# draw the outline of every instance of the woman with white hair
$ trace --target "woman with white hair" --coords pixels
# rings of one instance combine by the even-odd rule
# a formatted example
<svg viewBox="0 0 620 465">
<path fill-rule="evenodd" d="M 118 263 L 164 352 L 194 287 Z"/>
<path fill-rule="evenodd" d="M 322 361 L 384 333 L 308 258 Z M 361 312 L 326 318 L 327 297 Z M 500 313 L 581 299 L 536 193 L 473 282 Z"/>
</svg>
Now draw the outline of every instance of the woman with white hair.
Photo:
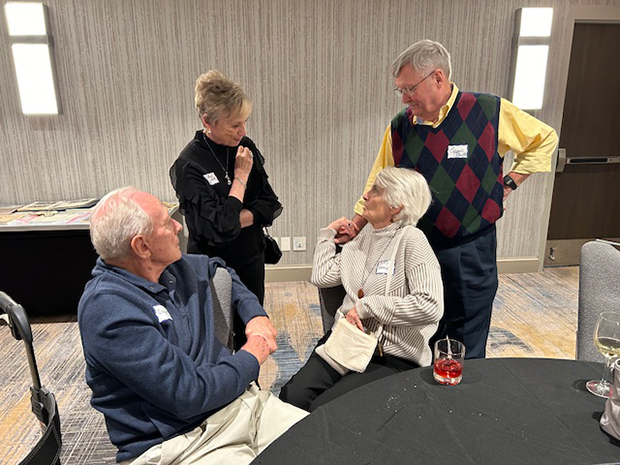
<svg viewBox="0 0 620 465">
<path fill-rule="evenodd" d="M 372 188 L 364 194 L 365 204 L 362 216 L 374 227 L 370 233 L 360 235 L 345 245 L 339 254 L 334 241 L 337 231 L 351 227 L 348 219 L 340 218 L 321 230 L 314 256 L 312 283 L 321 288 L 333 287 L 342 284 L 346 292 L 343 303 L 336 313 L 334 326 L 319 342 L 306 364 L 281 390 L 280 398 L 296 406 L 309 411 L 359 386 L 394 373 L 431 364 L 432 358 L 429 342 L 443 313 L 443 291 L 439 264 L 425 236 L 415 225 L 431 204 L 431 195 L 427 182 L 421 174 L 410 169 L 389 167 L 379 173 Z M 363 372 L 349 371 L 326 353 L 324 345 L 342 318 L 358 330 L 378 335 L 377 349 Z"/>
</svg>

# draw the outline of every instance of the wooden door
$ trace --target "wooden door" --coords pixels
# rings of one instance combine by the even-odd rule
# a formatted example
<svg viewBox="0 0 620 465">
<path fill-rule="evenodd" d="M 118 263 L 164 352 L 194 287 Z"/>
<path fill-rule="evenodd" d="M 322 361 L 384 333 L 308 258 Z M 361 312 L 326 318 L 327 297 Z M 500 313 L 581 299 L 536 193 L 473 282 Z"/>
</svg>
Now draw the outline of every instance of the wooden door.
<svg viewBox="0 0 620 465">
<path fill-rule="evenodd" d="M 544 265 L 559 265 L 578 264 L 580 247 L 584 243 L 597 237 L 616 240 L 620 237 L 620 59 L 620 24 L 576 23 L 574 32 L 561 134 L 559 143 L 560 153 L 554 186 L 547 240 L 547 252 Z"/>
</svg>

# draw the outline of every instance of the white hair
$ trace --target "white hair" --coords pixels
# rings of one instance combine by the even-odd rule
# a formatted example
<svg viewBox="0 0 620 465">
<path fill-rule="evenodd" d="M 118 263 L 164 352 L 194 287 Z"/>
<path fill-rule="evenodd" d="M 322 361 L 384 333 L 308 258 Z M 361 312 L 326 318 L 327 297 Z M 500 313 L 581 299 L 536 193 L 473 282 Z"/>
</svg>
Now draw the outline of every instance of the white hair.
<svg viewBox="0 0 620 465">
<path fill-rule="evenodd" d="M 437 69 L 441 69 L 449 81 L 451 74 L 451 58 L 449 53 L 443 45 L 437 42 L 426 39 L 417 42 L 411 45 L 394 60 L 391 66 L 391 74 L 396 78 L 403 66 L 408 64 L 416 71 L 423 74 L 430 73 Z"/>
<path fill-rule="evenodd" d="M 402 209 L 394 218 L 394 220 L 402 220 L 404 224 L 416 225 L 420 218 L 425 214 L 429 207 L 431 202 L 431 192 L 427 182 L 423 175 L 416 171 L 406 168 L 388 167 L 380 171 L 375 181 L 375 185 L 384 189 L 384 198 L 390 207 L 396 208 L 402 205 Z"/>
<path fill-rule="evenodd" d="M 134 187 L 125 187 L 110 192 L 100 200 L 93 210 L 90 219 L 90 229 L 91 241 L 97 253 L 103 260 L 118 259 L 129 256 L 131 249 L 131 241 L 135 235 L 146 235 L 153 232 L 153 222 L 149 215 L 133 197 L 141 191 Z"/>
</svg>

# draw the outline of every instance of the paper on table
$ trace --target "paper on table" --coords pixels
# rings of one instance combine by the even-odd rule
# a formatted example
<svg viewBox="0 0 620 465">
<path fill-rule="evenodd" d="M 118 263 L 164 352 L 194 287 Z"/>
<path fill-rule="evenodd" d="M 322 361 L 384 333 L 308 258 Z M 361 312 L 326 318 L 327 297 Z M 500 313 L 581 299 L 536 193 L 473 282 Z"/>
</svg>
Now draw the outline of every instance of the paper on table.
<svg viewBox="0 0 620 465">
<path fill-rule="evenodd" d="M 82 199 L 74 200 L 52 201 L 50 202 L 44 201 L 39 201 L 28 204 L 17 209 L 17 211 L 23 212 L 30 211 L 42 211 L 63 210 L 77 208 L 85 208 L 94 206 L 98 200 L 97 198 L 86 198 Z"/>
<path fill-rule="evenodd" d="M 4 215 L 8 215 L 14 212 L 19 208 L 22 206 L 20 205 L 13 205 L 11 206 L 0 206 L 0 216 Z"/>
</svg>

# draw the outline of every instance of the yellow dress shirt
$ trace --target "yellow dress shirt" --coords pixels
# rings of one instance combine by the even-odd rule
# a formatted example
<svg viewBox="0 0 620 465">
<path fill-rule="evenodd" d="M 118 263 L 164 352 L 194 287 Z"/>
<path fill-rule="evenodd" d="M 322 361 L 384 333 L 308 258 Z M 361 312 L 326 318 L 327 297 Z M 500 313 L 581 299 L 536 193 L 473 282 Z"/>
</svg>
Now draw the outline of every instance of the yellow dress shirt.
<svg viewBox="0 0 620 465">
<path fill-rule="evenodd" d="M 530 174 L 538 172 L 549 172 L 551 168 L 552 156 L 557 146 L 558 138 L 554 129 L 523 111 L 507 100 L 501 98 L 498 131 L 498 152 L 502 159 L 510 149 L 515 153 L 514 161 L 511 171 L 523 174 Z M 385 167 L 394 166 L 394 161 L 392 151 L 391 124 L 389 124 L 384 134 L 383 141 L 367 181 L 364 192 L 370 190 L 378 173 Z M 414 117 L 413 124 L 421 124 L 430 125 L 436 128 L 441 124 L 454 104 L 459 90 L 456 85 L 452 82 L 452 92 L 447 102 L 440 110 L 438 120 L 434 122 L 427 122 Z M 361 215 L 364 201 L 361 197 L 356 204 L 354 209 L 356 213 Z"/>
</svg>

